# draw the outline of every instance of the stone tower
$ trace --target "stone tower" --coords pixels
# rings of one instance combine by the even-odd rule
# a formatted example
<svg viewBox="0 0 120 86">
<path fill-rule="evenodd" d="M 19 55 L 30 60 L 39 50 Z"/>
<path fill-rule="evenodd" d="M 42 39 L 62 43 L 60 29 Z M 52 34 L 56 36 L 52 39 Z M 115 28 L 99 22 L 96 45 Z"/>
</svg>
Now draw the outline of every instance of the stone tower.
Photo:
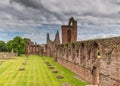
<svg viewBox="0 0 120 86">
<path fill-rule="evenodd" d="M 69 21 L 68 25 L 63 25 L 62 28 L 62 43 L 65 44 L 71 42 L 76 42 L 77 40 L 77 20 L 76 22 L 72 16 L 69 20 Z"/>
<path fill-rule="evenodd" d="M 47 38 L 46 41 L 48 45 L 50 39 L 49 34 L 48 32 L 47 34 Z"/>
<path fill-rule="evenodd" d="M 60 43 L 59 32 L 57 31 L 54 42 L 56 44 L 54 45 L 59 45 Z"/>
</svg>

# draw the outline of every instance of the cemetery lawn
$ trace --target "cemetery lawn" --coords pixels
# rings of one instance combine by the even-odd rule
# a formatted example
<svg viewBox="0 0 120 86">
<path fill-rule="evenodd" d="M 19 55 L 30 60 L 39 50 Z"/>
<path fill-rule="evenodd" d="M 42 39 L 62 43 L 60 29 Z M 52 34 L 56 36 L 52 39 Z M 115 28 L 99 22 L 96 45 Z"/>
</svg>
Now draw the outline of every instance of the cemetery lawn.
<svg viewBox="0 0 120 86">
<path fill-rule="evenodd" d="M 28 59 L 23 55 L 24 56 L 16 57 L 14 58 L 16 59 L 0 60 L 0 62 L 2 61 L 2 64 L 1 62 L 0 65 L 0 86 L 62 86 L 63 83 L 69 83 L 73 85 L 71 86 L 85 86 L 86 84 L 86 82 L 82 82 L 74 77 L 76 76 L 76 75 L 70 71 L 59 64 L 55 62 L 54 62 L 52 58 L 44 57 L 45 58 L 35 55 L 30 55 Z M 53 66 L 54 66 L 55 69 L 49 69 L 49 68 L 45 62 L 47 61 Z M 65 77 L 63 79 L 59 79 L 55 77 L 60 75 Z M 57 73 L 53 73 L 52 70 L 56 70 L 59 72 Z M 25 68 L 25 70 L 20 71 L 19 68 Z M 23 61 L 24 62 L 28 63 L 25 65 L 23 65 Z"/>
</svg>

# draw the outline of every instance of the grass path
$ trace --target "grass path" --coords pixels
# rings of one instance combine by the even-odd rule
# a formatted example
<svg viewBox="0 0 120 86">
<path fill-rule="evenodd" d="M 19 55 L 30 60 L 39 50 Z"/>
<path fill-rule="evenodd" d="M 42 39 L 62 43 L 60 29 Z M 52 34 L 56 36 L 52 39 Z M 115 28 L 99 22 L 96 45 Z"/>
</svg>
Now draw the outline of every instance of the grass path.
<svg viewBox="0 0 120 86">
<path fill-rule="evenodd" d="M 71 83 L 72 85 L 73 86 L 85 86 L 85 83 L 78 80 L 74 78 L 75 74 L 70 71 L 59 64 L 54 62 L 52 58 L 44 57 L 44 59 L 41 57 L 35 55 L 31 55 L 27 61 L 27 65 L 22 65 L 23 61 L 24 63 L 26 59 L 25 56 L 18 57 L 14 57 L 18 59 L 6 60 L 5 61 L 1 66 L 0 64 L 0 86 L 60 86 L 64 83 Z M 47 65 L 46 66 L 45 61 L 49 61 L 50 64 L 55 67 L 55 70 L 58 70 L 58 73 L 52 73 L 52 70 L 54 69 L 49 69 Z M 59 76 L 57 75 L 61 75 L 65 77 L 62 79 L 57 79 L 56 76 Z M 22 68 L 20 67 L 25 68 L 25 71 L 19 71 L 19 68 Z"/>
</svg>

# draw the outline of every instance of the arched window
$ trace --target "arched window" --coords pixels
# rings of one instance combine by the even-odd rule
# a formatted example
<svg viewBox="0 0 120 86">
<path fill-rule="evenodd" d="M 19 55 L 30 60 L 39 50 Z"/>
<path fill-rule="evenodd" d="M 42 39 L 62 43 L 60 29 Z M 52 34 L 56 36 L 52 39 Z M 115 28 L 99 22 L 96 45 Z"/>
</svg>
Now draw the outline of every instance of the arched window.
<svg viewBox="0 0 120 86">
<path fill-rule="evenodd" d="M 70 28 L 67 32 L 67 41 L 70 42 L 71 42 L 71 32 Z"/>
<path fill-rule="evenodd" d="M 94 44 L 93 55 L 93 62 L 95 62 L 95 61 L 98 57 L 98 51 L 99 47 L 98 43 L 94 42 L 93 46 Z M 100 52 L 99 51 L 99 53 L 100 53 Z"/>
</svg>

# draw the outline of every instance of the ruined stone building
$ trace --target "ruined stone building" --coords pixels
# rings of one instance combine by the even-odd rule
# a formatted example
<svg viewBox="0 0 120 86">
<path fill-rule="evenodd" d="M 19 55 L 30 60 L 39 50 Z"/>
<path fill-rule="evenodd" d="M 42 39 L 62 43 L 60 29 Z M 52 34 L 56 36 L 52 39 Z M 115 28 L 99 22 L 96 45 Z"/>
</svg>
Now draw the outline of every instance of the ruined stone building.
<svg viewBox="0 0 120 86">
<path fill-rule="evenodd" d="M 55 54 L 54 54 L 56 50 L 56 48 L 59 44 L 60 45 L 59 33 L 57 30 L 57 33 L 56 33 L 54 41 L 50 40 L 49 33 L 47 33 L 47 39 L 46 37 L 47 42 L 46 40 L 47 44 L 43 45 L 38 45 L 37 43 L 29 42 L 30 41 L 27 42 L 26 51 L 26 55 L 35 54 L 37 54 L 41 56 L 47 55 L 53 57 L 54 57 Z"/>
<path fill-rule="evenodd" d="M 69 21 L 68 25 L 63 25 L 62 28 L 62 43 L 65 44 L 69 42 L 76 42 L 77 40 L 77 21 L 75 21 L 73 17 L 69 19 Z"/>
<path fill-rule="evenodd" d="M 59 34 L 58 31 L 56 35 L 54 41 L 51 41 L 49 37 L 49 34 L 47 34 L 47 44 L 46 44 L 44 49 L 43 48 L 39 49 L 38 53 L 41 52 L 41 56 L 43 52 L 40 51 L 42 51 L 45 49 L 44 56 L 46 53 L 46 56 L 50 56 L 54 57 L 55 60 L 62 65 L 72 71 L 78 75 L 83 79 L 89 82 L 94 85 L 103 86 L 120 86 L 120 37 L 116 37 L 103 39 L 90 40 L 86 41 L 77 41 L 77 21 L 74 20 L 74 18 L 70 18 L 69 23 L 70 24 L 62 26 L 62 44 L 60 44 Z M 32 50 L 35 54 L 34 50 L 32 46 Z M 29 48 L 28 50 L 30 50 Z"/>
<path fill-rule="evenodd" d="M 49 33 L 47 33 L 47 38 L 46 41 L 47 39 L 46 50 L 46 55 L 54 57 L 55 55 L 56 48 L 59 44 L 60 45 L 59 32 L 57 31 L 55 38 L 55 40 L 54 41 L 50 40 Z"/>
<path fill-rule="evenodd" d="M 45 48 L 45 46 L 38 45 L 37 43 L 29 42 L 27 42 L 26 51 L 26 55 L 29 56 L 31 54 L 37 54 L 41 56 L 43 56 L 47 53 L 44 52 Z"/>
</svg>

